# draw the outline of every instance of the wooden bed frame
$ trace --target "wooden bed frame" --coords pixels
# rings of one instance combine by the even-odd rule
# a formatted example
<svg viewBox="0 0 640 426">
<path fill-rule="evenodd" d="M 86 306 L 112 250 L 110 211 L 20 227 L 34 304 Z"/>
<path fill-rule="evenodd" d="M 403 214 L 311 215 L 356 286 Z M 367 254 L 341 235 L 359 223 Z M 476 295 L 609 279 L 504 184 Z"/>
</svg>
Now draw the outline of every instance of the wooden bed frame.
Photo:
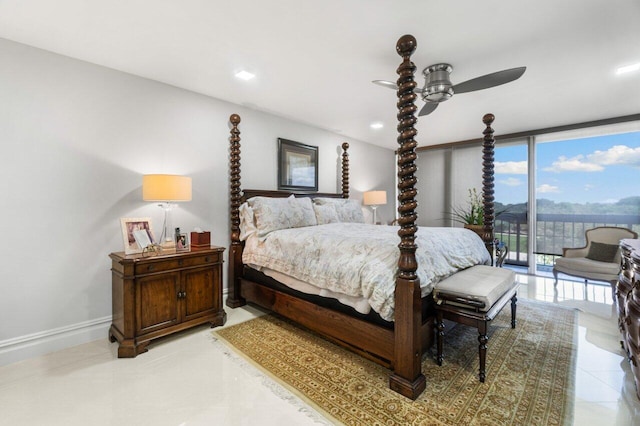
<svg viewBox="0 0 640 426">
<path fill-rule="evenodd" d="M 402 60 L 398 71 L 398 184 L 400 253 L 395 294 L 395 320 L 392 328 L 374 324 L 313 303 L 260 284 L 243 277 L 242 253 L 244 245 L 240 240 L 239 207 L 244 200 L 254 196 L 288 197 L 292 192 L 281 191 L 241 190 L 240 163 L 240 132 L 238 128 L 241 118 L 236 114 L 231 115 L 230 160 L 230 208 L 231 238 L 228 267 L 229 294 L 226 304 L 234 309 L 250 302 L 285 316 L 301 325 L 390 369 L 390 389 L 415 400 L 425 388 L 426 382 L 421 370 L 421 356 L 433 341 L 434 315 L 423 320 L 420 283 L 416 273 L 417 269 L 415 235 L 417 231 L 416 220 L 416 157 L 415 124 L 416 100 L 414 75 L 416 68 L 410 59 L 417 46 L 414 36 L 406 35 L 398 40 L 396 49 Z M 485 124 L 483 150 L 483 173 L 484 231 L 481 236 L 492 254 L 493 249 L 494 141 L 491 126 L 494 116 L 488 113 L 482 118 Z M 342 192 L 338 194 L 316 193 L 295 193 L 296 196 L 349 197 L 349 173 L 348 142 L 342 143 Z"/>
</svg>

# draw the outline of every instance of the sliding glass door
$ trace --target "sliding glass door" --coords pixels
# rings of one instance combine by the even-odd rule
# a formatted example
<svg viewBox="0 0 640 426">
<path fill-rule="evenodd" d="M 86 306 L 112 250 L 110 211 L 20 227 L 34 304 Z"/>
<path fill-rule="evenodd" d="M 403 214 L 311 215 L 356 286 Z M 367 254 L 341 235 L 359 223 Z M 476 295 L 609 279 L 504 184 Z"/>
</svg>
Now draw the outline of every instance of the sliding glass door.
<svg viewBox="0 0 640 426">
<path fill-rule="evenodd" d="M 537 181 L 536 190 L 536 202 L 537 218 L 535 247 L 538 269 L 544 270 L 552 268 L 555 257 L 562 255 L 562 247 L 580 247 L 585 245 L 585 230 L 599 226 L 612 226 L 628 228 L 638 232 L 640 228 L 640 146 L 640 132 L 623 133 L 566 139 L 538 138 L 536 146 Z"/>
<path fill-rule="evenodd" d="M 508 246 L 510 252 L 504 264 L 527 267 L 530 274 L 550 272 L 556 257 L 562 254 L 563 247 L 579 247 L 585 244 L 585 230 L 599 226 L 612 226 L 628 228 L 640 234 L 640 120 L 589 127 L 585 127 L 552 133 L 552 129 L 544 129 L 535 134 L 495 141 L 495 237 Z M 458 206 L 468 206 L 470 190 L 480 191 L 482 187 L 480 166 L 481 145 L 474 142 L 419 151 L 417 176 L 420 183 L 418 194 L 418 217 L 420 226 L 461 226 L 452 214 Z"/>
<path fill-rule="evenodd" d="M 562 254 L 563 247 L 579 247 L 585 245 L 585 230 L 599 226 L 612 226 L 628 228 L 640 233 L 640 139 L 639 122 L 616 127 L 583 129 L 576 131 L 543 135 L 516 141 L 502 142 L 496 145 L 495 155 L 496 221 L 495 229 L 496 237 L 508 245 L 510 253 L 505 263 L 529 267 L 529 273 L 550 272 L 556 257 Z"/>
</svg>

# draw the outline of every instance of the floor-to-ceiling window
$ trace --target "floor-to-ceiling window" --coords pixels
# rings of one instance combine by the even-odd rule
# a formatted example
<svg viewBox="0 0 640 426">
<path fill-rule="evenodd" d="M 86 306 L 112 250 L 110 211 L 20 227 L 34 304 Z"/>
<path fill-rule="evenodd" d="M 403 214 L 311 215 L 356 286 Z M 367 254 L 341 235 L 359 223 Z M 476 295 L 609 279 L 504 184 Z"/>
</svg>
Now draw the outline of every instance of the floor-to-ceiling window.
<svg viewBox="0 0 640 426">
<path fill-rule="evenodd" d="M 508 263 L 523 266 L 528 265 L 528 181 L 528 150 L 527 139 L 523 139 L 501 143 L 495 147 L 495 209 L 496 213 L 495 226 L 495 236 L 509 247 Z"/>
<path fill-rule="evenodd" d="M 580 129 L 561 133 L 550 133 L 496 144 L 495 159 L 496 217 L 496 237 L 508 244 L 510 251 L 507 263 L 529 266 L 530 272 L 550 271 L 555 257 L 562 254 L 562 247 L 579 247 L 584 245 L 585 230 L 598 226 L 618 226 L 640 231 L 640 124 L 636 122 L 604 127 Z"/>
<path fill-rule="evenodd" d="M 584 229 L 605 225 L 630 228 L 640 234 L 640 122 L 637 115 L 583 124 L 571 125 L 504 136 L 495 143 L 495 190 L 496 212 L 495 235 L 510 247 L 506 264 L 527 266 L 530 273 L 549 272 L 556 256 L 561 255 L 563 247 L 575 247 L 584 245 Z M 433 147 L 425 147 L 418 150 L 418 217 L 420 226 L 461 226 L 453 217 L 452 212 L 456 207 L 468 205 L 470 190 L 482 188 L 480 141 L 473 140 Z"/>
<path fill-rule="evenodd" d="M 536 201 L 537 221 L 534 251 L 538 268 L 543 270 L 552 267 L 555 256 L 562 255 L 562 247 L 580 247 L 585 245 L 585 230 L 598 226 L 616 226 L 640 231 L 640 145 L 640 131 L 568 139 L 549 137 L 536 139 Z"/>
</svg>

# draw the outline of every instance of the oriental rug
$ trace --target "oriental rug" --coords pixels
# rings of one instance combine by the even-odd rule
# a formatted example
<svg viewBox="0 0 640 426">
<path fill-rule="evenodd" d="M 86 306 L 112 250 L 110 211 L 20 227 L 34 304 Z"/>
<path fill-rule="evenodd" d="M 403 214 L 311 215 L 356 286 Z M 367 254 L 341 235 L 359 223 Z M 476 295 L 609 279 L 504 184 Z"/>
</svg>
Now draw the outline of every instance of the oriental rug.
<svg viewBox="0 0 640 426">
<path fill-rule="evenodd" d="M 336 424 L 361 425 L 561 425 L 572 423 L 577 331 L 576 311 L 552 305 L 519 300 L 516 329 L 510 329 L 510 310 L 507 306 L 500 315 L 491 322 L 487 355 L 487 376 L 485 384 L 478 381 L 478 352 L 477 329 L 460 325 L 447 330 L 444 349 L 444 363 L 440 368 L 434 361 L 435 347 L 424 355 L 422 368 L 426 378 L 426 390 L 414 402 L 390 390 L 388 384 L 390 371 L 293 324 L 279 316 L 267 315 L 214 332 L 214 337 L 221 340 L 239 354 Z"/>
</svg>

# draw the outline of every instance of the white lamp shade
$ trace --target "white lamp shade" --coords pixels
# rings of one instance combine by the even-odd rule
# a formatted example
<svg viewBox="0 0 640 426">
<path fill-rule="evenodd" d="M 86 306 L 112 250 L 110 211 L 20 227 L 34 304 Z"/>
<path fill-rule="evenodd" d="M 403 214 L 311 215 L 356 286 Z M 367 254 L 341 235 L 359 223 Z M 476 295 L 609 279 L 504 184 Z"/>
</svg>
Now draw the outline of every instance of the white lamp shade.
<svg viewBox="0 0 640 426">
<path fill-rule="evenodd" d="M 146 201 L 191 201 L 192 197 L 192 178 L 183 176 L 163 174 L 152 174 L 143 176 L 143 200 Z"/>
<path fill-rule="evenodd" d="M 364 205 L 385 205 L 387 202 L 387 195 L 386 191 L 368 191 L 363 194 L 363 201 Z"/>
</svg>

